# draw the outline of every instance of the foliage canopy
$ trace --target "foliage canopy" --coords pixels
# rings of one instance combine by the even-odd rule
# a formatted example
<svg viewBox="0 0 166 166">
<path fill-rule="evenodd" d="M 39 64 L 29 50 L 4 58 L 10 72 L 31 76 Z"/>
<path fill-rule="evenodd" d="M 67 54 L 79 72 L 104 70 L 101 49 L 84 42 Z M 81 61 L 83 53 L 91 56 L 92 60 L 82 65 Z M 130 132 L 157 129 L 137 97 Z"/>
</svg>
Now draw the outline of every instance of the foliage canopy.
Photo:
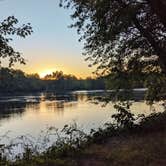
<svg viewBox="0 0 166 166">
<path fill-rule="evenodd" d="M 1 22 L 0 23 L 0 64 L 2 60 L 2 59 L 7 58 L 9 61 L 9 67 L 11 67 L 14 63 L 18 62 L 22 64 L 25 64 L 25 60 L 24 59 L 19 52 L 15 51 L 13 47 L 9 45 L 9 42 L 13 40 L 12 39 L 10 36 L 17 35 L 17 36 L 25 38 L 26 36 L 31 35 L 32 31 L 33 33 L 31 25 L 28 23 L 29 24 L 24 24 L 20 26 L 18 26 L 16 25 L 20 22 L 13 16 L 10 16 Z"/>
<path fill-rule="evenodd" d="M 70 26 L 77 28 L 78 33 L 81 35 L 80 41 L 81 40 L 85 41 L 84 49 L 85 49 L 86 60 L 90 61 L 92 65 L 96 65 L 97 67 L 96 73 L 105 74 L 116 73 L 120 74 L 119 75 L 118 79 L 123 79 L 121 82 L 125 80 L 120 76 L 125 76 L 126 81 L 132 77 L 136 77 L 141 79 L 141 74 L 154 74 L 154 78 L 158 74 L 163 76 L 159 78 L 165 77 L 166 73 L 166 28 L 161 20 L 159 16 L 153 9 L 151 5 L 148 0 L 98 0 L 94 1 L 90 0 L 61 0 L 60 5 L 66 8 L 72 8 L 75 12 L 70 16 L 76 21 Z M 159 86 L 163 87 L 165 83 Z M 127 88 L 125 87 L 118 87 L 121 88 Z"/>
</svg>

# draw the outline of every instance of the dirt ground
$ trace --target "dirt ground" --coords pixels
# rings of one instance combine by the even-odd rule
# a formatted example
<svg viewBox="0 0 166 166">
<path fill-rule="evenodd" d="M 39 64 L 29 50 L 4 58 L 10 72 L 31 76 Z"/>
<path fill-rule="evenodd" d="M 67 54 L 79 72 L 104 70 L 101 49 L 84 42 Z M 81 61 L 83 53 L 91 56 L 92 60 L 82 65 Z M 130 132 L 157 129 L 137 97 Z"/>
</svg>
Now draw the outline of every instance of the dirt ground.
<svg viewBox="0 0 166 166">
<path fill-rule="evenodd" d="M 140 135 L 135 135 L 119 137 L 112 138 L 105 143 L 100 145 L 96 144 L 93 145 L 88 148 L 84 151 L 82 155 L 77 161 L 78 165 L 81 166 L 166 166 L 166 133 L 165 131 L 159 132 L 151 133 Z"/>
</svg>

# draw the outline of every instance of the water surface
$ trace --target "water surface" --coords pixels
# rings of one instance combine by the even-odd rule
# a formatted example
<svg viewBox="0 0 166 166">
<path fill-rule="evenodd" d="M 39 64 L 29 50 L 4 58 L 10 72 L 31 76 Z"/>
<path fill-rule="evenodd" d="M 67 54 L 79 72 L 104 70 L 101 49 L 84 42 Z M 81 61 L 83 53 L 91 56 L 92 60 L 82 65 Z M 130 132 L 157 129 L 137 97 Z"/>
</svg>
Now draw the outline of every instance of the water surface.
<svg viewBox="0 0 166 166">
<path fill-rule="evenodd" d="M 37 137 L 41 131 L 45 129 L 48 126 L 52 126 L 62 129 L 65 124 L 69 124 L 75 122 L 83 129 L 87 132 L 91 129 L 101 127 L 106 122 L 111 121 L 111 115 L 115 113 L 112 102 L 103 108 L 101 104 L 95 104 L 88 99 L 92 99 L 95 96 L 101 96 L 105 93 L 102 91 L 73 91 L 75 92 L 57 93 L 39 93 L 16 95 L 4 95 L 0 97 L 0 135 L 4 135 L 7 131 L 11 131 L 9 135 L 11 139 L 21 135 L 29 134 L 35 137 Z M 133 113 L 138 114 L 149 114 L 153 112 L 153 109 L 144 102 L 140 100 L 133 103 L 132 108 Z M 160 111 L 164 108 L 158 103 L 155 105 L 156 111 Z"/>
</svg>

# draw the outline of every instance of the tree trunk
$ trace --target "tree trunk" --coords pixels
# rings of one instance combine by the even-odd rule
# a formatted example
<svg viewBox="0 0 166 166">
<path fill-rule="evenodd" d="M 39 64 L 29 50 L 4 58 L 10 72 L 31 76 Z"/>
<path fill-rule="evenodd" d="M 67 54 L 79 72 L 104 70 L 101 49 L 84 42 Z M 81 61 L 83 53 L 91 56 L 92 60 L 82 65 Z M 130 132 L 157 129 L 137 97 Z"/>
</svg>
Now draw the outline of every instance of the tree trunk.
<svg viewBox="0 0 166 166">
<path fill-rule="evenodd" d="M 155 13 L 156 13 L 161 21 L 166 28 L 166 0 L 148 0 L 149 3 L 152 8 L 152 9 L 154 12 Z"/>
<path fill-rule="evenodd" d="M 133 22 L 142 35 L 146 38 L 153 48 L 155 50 L 156 54 L 158 57 L 159 64 L 162 71 L 165 75 L 166 77 L 166 47 L 160 47 L 159 45 L 151 35 L 139 22 L 136 17 L 133 17 Z M 147 0 L 147 2 L 151 5 L 152 9 L 158 16 L 165 27 L 166 27 L 166 0 Z M 126 7 L 126 4 L 121 0 L 119 0 L 123 7 Z"/>
<path fill-rule="evenodd" d="M 132 19 L 134 20 L 133 21 L 135 25 L 140 32 L 149 42 L 154 49 L 158 57 L 159 64 L 162 70 L 162 71 L 166 76 L 166 48 L 164 47 L 160 47 L 158 44 L 147 30 L 142 27 L 142 26 L 139 22 L 136 17 Z"/>
<path fill-rule="evenodd" d="M 166 50 L 165 52 L 161 52 L 159 56 L 159 62 L 161 67 L 164 74 L 166 75 Z"/>
</svg>

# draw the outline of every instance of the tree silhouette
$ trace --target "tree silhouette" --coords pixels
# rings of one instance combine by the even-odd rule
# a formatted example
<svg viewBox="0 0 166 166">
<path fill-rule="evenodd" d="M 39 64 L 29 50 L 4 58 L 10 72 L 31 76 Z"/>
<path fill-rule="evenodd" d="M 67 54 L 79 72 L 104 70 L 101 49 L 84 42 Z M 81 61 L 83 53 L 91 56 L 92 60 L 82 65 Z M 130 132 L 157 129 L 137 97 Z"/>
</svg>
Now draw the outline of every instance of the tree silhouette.
<svg viewBox="0 0 166 166">
<path fill-rule="evenodd" d="M 148 0 L 148 1 L 152 8 L 155 13 L 157 14 L 164 25 L 166 28 L 166 11 L 165 13 L 166 9 L 166 1 L 164 0 Z"/>
<path fill-rule="evenodd" d="M 117 89 L 124 88 L 129 88 L 131 78 L 136 79 L 142 79 L 142 75 L 146 75 L 147 81 L 151 87 L 150 90 L 155 90 L 155 86 L 151 86 L 157 76 L 159 76 L 160 84 L 157 85 L 162 88 L 162 98 L 166 97 L 165 77 L 166 75 L 166 28 L 157 13 L 152 7 L 150 1 L 146 0 L 98 0 L 94 1 L 90 0 L 61 0 L 60 5 L 66 8 L 72 8 L 74 11 L 71 17 L 75 22 L 70 26 L 76 28 L 78 32 L 81 35 L 80 40 L 85 40 L 84 51 L 85 49 L 86 60 L 90 61 L 92 65 L 96 65 L 97 69 L 96 73 L 103 74 L 113 74 L 115 79 L 119 79 L 120 86 L 116 85 Z M 161 93 L 160 88 L 158 93 Z M 153 94 L 155 93 L 149 92 L 149 93 Z"/>
<path fill-rule="evenodd" d="M 5 58 L 9 60 L 9 67 L 11 67 L 14 63 L 18 62 L 22 64 L 25 64 L 25 60 L 24 59 L 19 52 L 15 51 L 13 47 L 9 45 L 10 41 L 12 41 L 12 40 L 11 36 L 16 35 L 20 37 L 24 38 L 29 35 L 33 32 L 32 29 L 31 25 L 28 23 L 29 24 L 24 24 L 20 26 L 18 26 L 16 25 L 20 22 L 13 16 L 9 16 L 9 17 L 1 22 L 0 23 L 0 62 L 1 64 L 1 60 Z"/>
<path fill-rule="evenodd" d="M 93 62 L 93 65 L 99 64 L 98 69 L 112 70 L 116 67 L 117 69 L 117 63 L 122 67 L 126 66 L 133 58 L 138 61 L 143 61 L 144 57 L 151 59 L 153 54 L 157 56 L 156 61 L 164 73 L 166 73 L 166 47 L 165 49 L 166 41 L 166 28 L 153 11 L 149 3 L 145 0 L 140 1 L 136 0 L 100 0 L 95 1 L 87 0 L 60 0 L 65 7 L 69 8 L 71 5 L 75 10 L 71 17 L 76 20 L 74 24 L 70 27 L 77 27 L 78 33 L 82 33 L 81 39 L 86 39 L 85 47 L 85 51 L 86 55 L 88 55 L 87 59 Z"/>
</svg>

